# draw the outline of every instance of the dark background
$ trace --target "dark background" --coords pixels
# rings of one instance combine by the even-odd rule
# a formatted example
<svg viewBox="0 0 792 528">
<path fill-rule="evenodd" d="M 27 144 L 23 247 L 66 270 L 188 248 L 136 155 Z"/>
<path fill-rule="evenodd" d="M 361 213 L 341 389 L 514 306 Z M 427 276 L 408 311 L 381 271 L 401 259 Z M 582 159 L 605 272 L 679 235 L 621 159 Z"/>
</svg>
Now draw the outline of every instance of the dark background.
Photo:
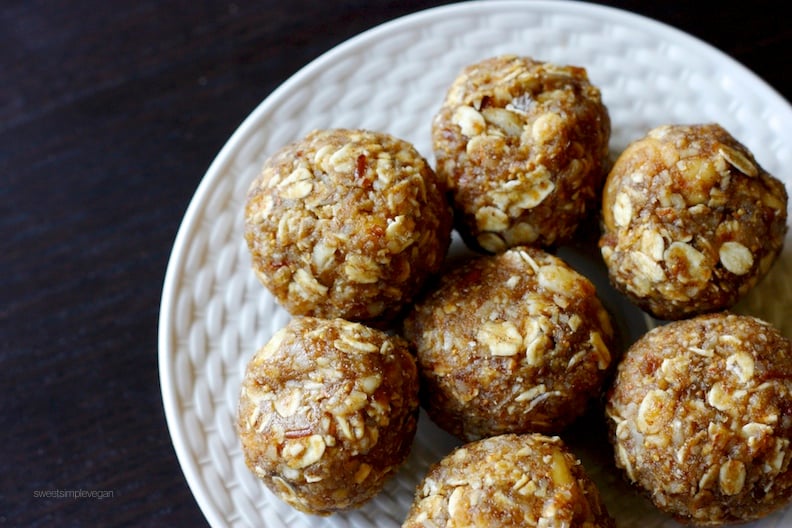
<svg viewBox="0 0 792 528">
<path fill-rule="evenodd" d="M 310 60 L 357 33 L 404 14 L 449 2 L 380 0 L 325 2 L 304 0 L 241 2 L 160 0 L 78 1 L 2 0 L 0 8 L 0 332 L 0 526 L 206 526 L 178 465 L 164 419 L 157 369 L 157 325 L 159 304 L 167 261 L 181 218 L 204 172 L 236 127 L 272 90 Z M 746 65 L 788 99 L 792 93 L 789 69 L 792 31 L 779 2 L 708 3 L 687 0 L 656 2 L 624 1 L 597 2 L 648 15 L 707 41 Z M 112 499 L 37 498 L 34 491 L 57 489 L 111 490 Z"/>
</svg>

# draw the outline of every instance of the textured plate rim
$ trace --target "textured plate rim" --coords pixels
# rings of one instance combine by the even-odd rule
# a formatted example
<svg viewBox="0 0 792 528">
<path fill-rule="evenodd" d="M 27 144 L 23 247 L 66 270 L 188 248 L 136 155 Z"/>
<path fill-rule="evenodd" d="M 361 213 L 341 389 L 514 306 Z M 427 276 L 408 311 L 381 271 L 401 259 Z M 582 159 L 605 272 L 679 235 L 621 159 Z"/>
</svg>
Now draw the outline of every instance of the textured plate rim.
<svg viewBox="0 0 792 528">
<path fill-rule="evenodd" d="M 180 418 L 180 407 L 175 387 L 173 361 L 175 350 L 174 320 L 176 316 L 179 272 L 183 269 L 191 236 L 197 229 L 197 219 L 209 199 L 209 193 L 232 159 L 240 143 L 274 106 L 288 96 L 290 89 L 303 83 L 339 58 L 371 41 L 416 24 L 426 24 L 450 14 L 471 16 L 518 8 L 544 13 L 556 13 L 595 14 L 613 20 L 633 29 L 642 27 L 665 39 L 696 50 L 729 68 L 731 72 L 762 93 L 761 97 L 773 108 L 785 112 L 780 121 L 792 121 L 792 108 L 780 93 L 743 64 L 706 42 L 676 28 L 642 15 L 614 7 L 573 0 L 475 0 L 468 2 L 447 4 L 406 15 L 375 26 L 345 41 L 315 58 L 296 72 L 268 95 L 242 122 L 226 142 L 208 168 L 189 203 L 177 232 L 166 269 L 159 312 L 158 331 L 158 358 L 160 387 L 167 425 L 178 461 L 190 489 L 200 509 L 211 526 L 223 526 L 226 520 L 215 507 L 191 453 Z"/>
</svg>

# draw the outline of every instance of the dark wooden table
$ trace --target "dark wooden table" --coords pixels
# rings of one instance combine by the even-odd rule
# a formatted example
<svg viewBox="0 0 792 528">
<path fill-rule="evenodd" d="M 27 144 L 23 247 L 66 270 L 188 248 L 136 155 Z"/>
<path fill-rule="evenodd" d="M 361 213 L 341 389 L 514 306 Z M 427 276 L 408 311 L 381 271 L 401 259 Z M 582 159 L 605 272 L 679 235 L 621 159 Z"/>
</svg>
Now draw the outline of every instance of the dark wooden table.
<svg viewBox="0 0 792 528">
<path fill-rule="evenodd" d="M 206 524 L 179 468 L 164 418 L 157 368 L 157 320 L 166 263 L 180 222 L 198 182 L 230 134 L 264 97 L 305 63 L 353 35 L 398 16 L 448 2 L 379 0 L 324 2 L 313 0 L 238 2 L 167 0 L 74 0 L 5 0 L 0 6 L 0 290 L 0 435 L 0 526 L 200 526 Z M 788 68 L 792 32 L 779 2 L 720 3 L 715 10 L 704 2 L 681 0 L 661 2 L 623 1 L 598 2 L 645 14 L 691 33 L 738 59 L 790 100 L 792 84 Z M 65 496 L 70 490 L 90 496 Z"/>
</svg>

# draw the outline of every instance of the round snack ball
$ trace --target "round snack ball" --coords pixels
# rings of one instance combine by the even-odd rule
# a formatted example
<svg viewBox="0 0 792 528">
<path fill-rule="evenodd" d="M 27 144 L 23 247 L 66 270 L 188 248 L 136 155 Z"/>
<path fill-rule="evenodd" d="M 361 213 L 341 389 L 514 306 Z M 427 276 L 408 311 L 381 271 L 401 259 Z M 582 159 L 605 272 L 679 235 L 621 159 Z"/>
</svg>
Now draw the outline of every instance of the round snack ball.
<svg viewBox="0 0 792 528">
<path fill-rule="evenodd" d="M 422 404 L 434 422 L 448 432 L 468 441 L 504 433 L 542 432 L 558 433 L 584 412 L 591 398 L 599 395 L 611 363 L 611 349 L 614 333 L 609 316 L 597 296 L 593 284 L 560 259 L 537 248 L 515 247 L 495 255 L 477 256 L 450 269 L 404 319 L 403 334 L 415 346 L 422 386 Z"/>
<path fill-rule="evenodd" d="M 718 124 L 699 125 L 667 125 L 658 127 L 634 142 L 618 157 L 605 183 L 603 195 L 603 231 L 600 246 L 612 283 L 642 309 L 660 319 L 672 320 L 730 308 L 767 273 L 781 251 L 786 231 L 788 196 L 783 183 L 766 172 L 747 149 Z"/>
<path fill-rule="evenodd" d="M 698 316 L 655 328 L 636 341 L 623 357 L 606 404 L 616 462 L 628 479 L 646 493 L 657 507 L 682 522 L 705 526 L 756 520 L 788 504 L 792 498 L 792 343 L 766 322 L 753 318 L 723 312 Z"/>
<path fill-rule="evenodd" d="M 277 496 L 296 509 L 306 513 L 325 515 L 358 507 L 380 492 L 387 479 L 408 457 L 416 430 L 418 415 L 418 381 L 415 361 L 404 339 L 353 322 L 296 316 L 253 356 L 247 367 L 242 384 L 237 423 L 246 464 Z"/>
<path fill-rule="evenodd" d="M 438 175 L 445 179 L 453 199 L 458 230 L 469 246 L 489 252 L 498 252 L 509 247 L 526 244 L 547 247 L 570 240 L 584 216 L 597 208 L 609 151 L 610 119 L 598 88 L 590 84 L 585 68 L 559 65 L 514 55 L 501 55 L 467 66 L 452 83 L 441 106 L 432 123 L 432 137 Z"/>
<path fill-rule="evenodd" d="M 417 293 L 429 275 L 440 269 L 450 244 L 452 217 L 443 186 L 427 162 L 410 143 L 383 133 L 363 130 L 333 129 L 313 131 L 302 139 L 282 148 L 266 161 L 260 174 L 251 184 L 245 207 L 245 238 L 252 256 L 252 266 L 258 278 L 290 314 L 329 318 L 337 317 L 362 322 L 392 319 Z"/>
<path fill-rule="evenodd" d="M 549 437 L 538 434 L 505 434 L 476 441 L 459 447 L 431 467 L 417 488 L 414 501 L 401 528 L 452 527 L 484 528 L 497 527 L 558 527 L 613 528 L 616 522 L 609 514 L 596 486 L 580 462 L 558 437 Z"/>
</svg>

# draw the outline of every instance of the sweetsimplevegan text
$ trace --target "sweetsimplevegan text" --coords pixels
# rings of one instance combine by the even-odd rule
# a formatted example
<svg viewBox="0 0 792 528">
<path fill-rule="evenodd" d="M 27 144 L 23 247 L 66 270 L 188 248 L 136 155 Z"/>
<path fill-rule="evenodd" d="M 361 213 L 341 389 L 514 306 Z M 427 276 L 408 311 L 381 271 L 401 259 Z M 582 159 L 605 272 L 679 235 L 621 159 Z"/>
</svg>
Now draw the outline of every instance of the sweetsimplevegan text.
<svg viewBox="0 0 792 528">
<path fill-rule="evenodd" d="M 45 490 L 37 490 L 33 491 L 33 498 L 77 499 L 99 499 L 114 498 L 114 490 L 97 490 L 75 489 L 49 489 Z"/>
</svg>

